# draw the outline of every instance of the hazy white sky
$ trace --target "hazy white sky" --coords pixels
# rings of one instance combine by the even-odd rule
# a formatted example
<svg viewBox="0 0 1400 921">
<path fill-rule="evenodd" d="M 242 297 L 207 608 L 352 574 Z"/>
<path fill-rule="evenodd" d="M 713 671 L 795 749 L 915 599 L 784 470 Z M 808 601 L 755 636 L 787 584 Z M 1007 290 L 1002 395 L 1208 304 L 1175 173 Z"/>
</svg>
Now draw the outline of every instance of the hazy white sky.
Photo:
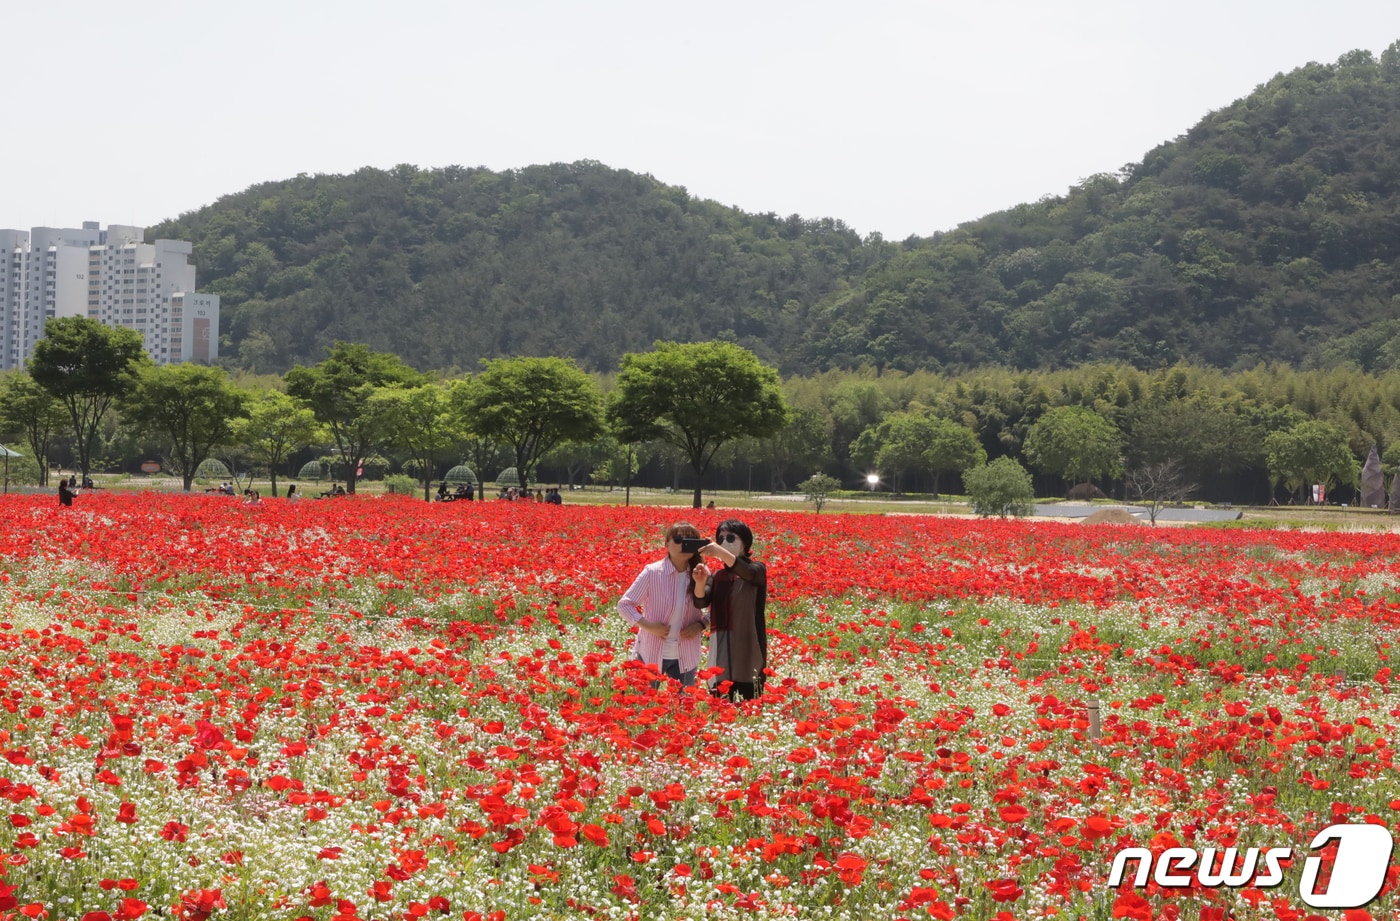
<svg viewBox="0 0 1400 921">
<path fill-rule="evenodd" d="M 1118 169 L 1284 70 L 1360 48 L 1378 53 L 1400 37 L 1400 3 L 1392 0 L 1189 0 L 1152 4 L 1123 0 L 900 0 L 694 3 L 419 0 L 415 3 L 300 0 L 97 2 L 7 4 L 0 39 L 8 118 L 0 148 L 0 227 L 77 226 L 83 221 L 150 225 L 263 181 L 402 163 L 507 168 L 584 158 L 643 173 L 745 211 L 841 218 L 862 234 L 877 231 L 892 239 L 926 234 L 1066 188 L 1088 174 Z"/>
</svg>

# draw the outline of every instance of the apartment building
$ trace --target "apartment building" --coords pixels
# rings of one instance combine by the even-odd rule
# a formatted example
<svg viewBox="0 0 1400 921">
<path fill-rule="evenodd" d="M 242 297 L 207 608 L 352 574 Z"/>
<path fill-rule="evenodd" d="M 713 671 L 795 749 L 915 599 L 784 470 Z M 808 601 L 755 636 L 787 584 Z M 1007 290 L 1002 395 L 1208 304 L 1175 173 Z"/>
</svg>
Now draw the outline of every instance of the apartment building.
<svg viewBox="0 0 1400 921">
<path fill-rule="evenodd" d="M 196 293 L 195 267 L 190 264 L 191 243 L 166 239 L 144 244 L 144 228 L 113 224 L 103 231 L 96 222 L 85 222 L 81 229 L 33 228 L 28 232 L 0 229 L 0 369 L 22 367 L 43 334 L 44 321 L 53 317 L 87 316 L 109 326 L 131 328 L 142 335 L 147 352 L 157 364 L 189 361 L 207 363 L 218 357 L 219 297 Z"/>
</svg>

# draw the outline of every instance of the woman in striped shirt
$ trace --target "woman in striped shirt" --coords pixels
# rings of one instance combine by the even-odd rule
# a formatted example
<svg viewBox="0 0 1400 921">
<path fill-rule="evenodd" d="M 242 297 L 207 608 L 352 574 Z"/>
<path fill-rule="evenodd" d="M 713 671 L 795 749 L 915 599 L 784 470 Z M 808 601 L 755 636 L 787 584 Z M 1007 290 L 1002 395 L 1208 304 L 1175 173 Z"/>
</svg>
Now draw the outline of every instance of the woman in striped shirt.
<svg viewBox="0 0 1400 921">
<path fill-rule="evenodd" d="M 671 525 L 665 532 L 666 557 L 645 567 L 619 601 L 618 608 L 622 617 L 639 628 L 634 648 L 634 655 L 645 664 L 656 666 L 664 675 L 678 681 L 684 687 L 693 686 L 701 654 L 702 636 L 708 623 L 708 613 L 699 607 L 708 575 L 697 554 L 684 552 L 680 542 L 682 538 L 700 538 L 700 532 L 692 525 L 683 522 Z"/>
</svg>

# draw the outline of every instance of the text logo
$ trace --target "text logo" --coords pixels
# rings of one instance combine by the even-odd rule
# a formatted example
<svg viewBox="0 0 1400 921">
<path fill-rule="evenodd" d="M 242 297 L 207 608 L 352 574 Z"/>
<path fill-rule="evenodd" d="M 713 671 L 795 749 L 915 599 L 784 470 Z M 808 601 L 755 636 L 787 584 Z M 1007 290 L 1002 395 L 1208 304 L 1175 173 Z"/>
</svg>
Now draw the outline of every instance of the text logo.
<svg viewBox="0 0 1400 921">
<path fill-rule="evenodd" d="M 1207 888 L 1222 887 L 1235 888 L 1250 884 L 1260 888 L 1273 888 L 1284 882 L 1282 861 L 1292 858 L 1292 848 L 1246 849 L 1242 857 L 1237 847 L 1198 850 L 1184 847 L 1167 848 L 1154 860 L 1148 848 L 1127 848 L 1115 855 L 1107 885 L 1114 889 L 1123 886 L 1129 860 L 1137 860 L 1132 886 L 1144 887 L 1150 878 L 1163 888 L 1189 887 L 1194 881 Z M 1323 829 L 1313 839 L 1309 847 L 1314 852 L 1337 841 L 1337 851 L 1325 892 L 1316 892 L 1323 858 L 1311 855 L 1305 860 L 1298 895 L 1310 908 L 1362 908 L 1376 898 L 1384 884 L 1394 845 L 1392 834 L 1383 826 L 1364 824 L 1337 824 Z"/>
</svg>

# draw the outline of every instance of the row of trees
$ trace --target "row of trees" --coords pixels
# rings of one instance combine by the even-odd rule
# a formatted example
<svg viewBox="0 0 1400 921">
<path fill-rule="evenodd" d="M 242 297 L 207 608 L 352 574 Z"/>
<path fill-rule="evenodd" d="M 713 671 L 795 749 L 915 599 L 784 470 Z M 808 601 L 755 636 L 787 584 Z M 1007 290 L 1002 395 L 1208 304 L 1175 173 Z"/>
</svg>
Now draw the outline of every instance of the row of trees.
<svg viewBox="0 0 1400 921">
<path fill-rule="evenodd" d="M 875 474 L 883 487 L 934 492 L 989 460 L 1007 456 L 1038 472 L 1041 495 L 1061 494 L 1076 483 L 1092 482 L 1121 495 L 1162 491 L 1151 483 L 1197 484 L 1204 499 L 1266 502 L 1280 486 L 1307 499 L 1309 484 L 1356 484 L 1360 458 L 1379 444 L 1388 473 L 1400 461 L 1400 376 L 1264 368 L 1238 375 L 1185 366 L 1151 372 L 1104 364 L 1056 372 L 1013 372 L 991 368 L 956 377 L 924 373 L 832 373 L 784 381 L 747 351 L 729 343 L 657 344 L 652 352 L 627 354 L 617 376 L 590 376 L 564 358 L 513 358 L 487 362 L 476 375 L 448 380 L 420 373 L 393 355 L 339 342 L 320 363 L 242 387 L 217 368 L 150 365 L 135 334 L 82 320 L 55 320 L 24 375 L 7 379 L 0 402 L 0 434 L 23 435 L 37 457 L 47 457 L 58 432 L 70 431 L 75 464 L 86 474 L 92 467 L 94 446 L 119 416 L 122 430 L 140 433 L 189 489 L 200 462 L 232 444 L 273 479 L 307 445 L 325 446 L 354 489 L 353 473 L 367 459 L 386 453 L 425 486 L 446 466 L 465 463 L 484 479 L 511 462 L 521 483 L 529 484 L 541 470 L 608 483 L 650 482 L 689 468 L 696 502 L 703 477 L 733 485 L 736 473 L 758 469 L 760 488 L 788 489 L 818 471 L 854 487 Z"/>
<path fill-rule="evenodd" d="M 36 458 L 47 458 L 52 441 L 65 422 L 70 424 L 78 467 L 86 478 L 99 425 L 109 412 L 162 443 L 164 465 L 181 476 L 188 492 L 200 466 L 220 445 L 240 444 L 269 475 L 275 491 L 277 470 L 299 449 L 319 441 L 332 445 L 343 470 L 354 471 L 377 449 L 394 452 L 419 474 L 426 497 L 440 462 L 447 457 L 475 459 L 478 472 L 504 448 L 513 456 L 519 484 L 527 487 L 541 458 L 565 443 L 588 444 L 609 437 L 614 455 L 623 446 L 630 456 L 642 442 L 665 442 L 683 455 L 696 474 L 693 503 L 700 505 L 700 484 L 717 451 L 734 438 L 772 436 L 788 422 L 778 375 L 745 350 L 730 343 L 660 344 L 650 353 L 626 355 L 614 389 L 605 398 L 597 382 L 568 359 L 523 357 L 490 361 L 479 374 L 465 379 L 437 380 L 406 365 L 397 356 L 352 343 L 337 343 L 320 364 L 294 367 L 285 377 L 285 389 L 253 393 L 237 387 L 221 369 L 186 364 L 157 366 L 144 354 L 139 334 L 80 317 L 50 320 L 28 366 L 29 376 L 7 380 L 0 401 L 0 430 L 22 432 Z M 354 493 L 357 478 L 348 475 L 347 491 Z M 47 464 L 41 464 L 41 483 L 47 480 Z"/>
<path fill-rule="evenodd" d="M 1126 365 L 1098 364 L 1051 372 L 1020 372 L 990 367 L 960 375 L 868 371 L 790 378 L 784 383 L 795 421 L 784 436 L 791 455 L 803 458 L 798 470 L 820 468 L 851 484 L 874 470 L 896 487 L 924 491 L 938 488 L 950 473 L 976 465 L 978 457 L 966 439 L 970 431 L 987 458 L 1010 457 L 1037 471 L 1040 495 L 1063 495 L 1069 487 L 1089 479 L 1117 495 L 1130 496 L 1132 482 L 1144 471 L 1169 463 L 1208 500 L 1263 503 L 1310 483 L 1353 484 L 1357 459 L 1379 446 L 1387 475 L 1400 466 L 1400 374 L 1367 374 L 1353 368 L 1309 372 L 1268 365 L 1237 374 L 1186 365 L 1146 372 Z M 910 463 L 910 445 L 924 444 L 917 463 Z M 1286 447 L 1296 441 L 1314 446 L 1304 453 Z M 1085 412 L 1053 412 L 1071 407 Z"/>
</svg>

